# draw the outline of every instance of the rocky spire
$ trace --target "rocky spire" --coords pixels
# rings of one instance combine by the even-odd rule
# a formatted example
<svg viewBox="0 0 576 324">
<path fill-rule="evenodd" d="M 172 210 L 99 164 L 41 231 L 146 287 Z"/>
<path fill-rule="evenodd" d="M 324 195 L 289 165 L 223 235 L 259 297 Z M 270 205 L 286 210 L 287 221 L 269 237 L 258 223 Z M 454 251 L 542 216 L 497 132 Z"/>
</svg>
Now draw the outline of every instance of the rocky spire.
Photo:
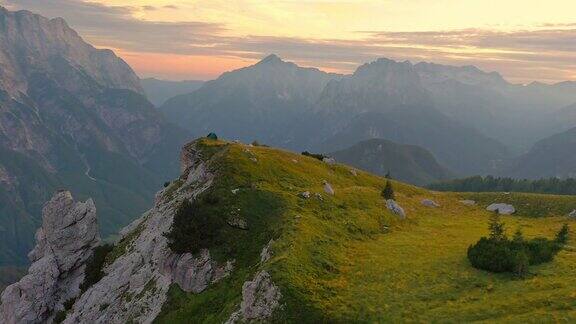
<svg viewBox="0 0 576 324">
<path fill-rule="evenodd" d="M 91 199 L 83 203 L 75 202 L 70 192 L 66 191 L 60 191 L 43 207 L 43 224 L 36 234 L 37 245 L 28 255 L 32 263 L 26 276 L 16 283 L 6 288 L 1 297 L 2 304 L 0 308 L 0 322 L 9 324 L 16 323 L 32 323 L 43 322 L 51 320 L 56 312 L 62 309 L 65 302 L 78 296 L 80 292 L 80 286 L 84 279 L 85 264 L 100 241 L 97 222 L 96 209 L 94 203 Z"/>
</svg>

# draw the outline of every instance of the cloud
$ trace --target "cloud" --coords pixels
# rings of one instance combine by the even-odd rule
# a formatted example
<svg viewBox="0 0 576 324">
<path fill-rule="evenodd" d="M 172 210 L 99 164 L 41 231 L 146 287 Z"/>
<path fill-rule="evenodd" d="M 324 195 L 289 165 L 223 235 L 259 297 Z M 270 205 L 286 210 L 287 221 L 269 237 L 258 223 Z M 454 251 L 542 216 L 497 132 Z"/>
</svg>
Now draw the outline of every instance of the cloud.
<svg viewBox="0 0 576 324">
<path fill-rule="evenodd" d="M 358 37 L 354 39 L 313 39 L 293 37 L 263 36 L 230 36 L 226 25 L 196 21 L 178 22 L 151 21 L 138 19 L 136 13 L 143 10 L 178 9 L 176 5 L 152 6 L 109 6 L 99 3 L 76 0 L 0 0 L 13 9 L 28 9 L 50 17 L 62 16 L 74 28 L 89 41 L 99 46 L 110 47 L 133 53 L 160 53 L 185 56 L 208 56 L 254 60 L 268 53 L 275 53 L 298 63 L 343 72 L 351 72 L 360 64 L 383 56 L 398 60 L 427 61 L 446 64 L 465 65 L 476 65 L 486 70 L 503 72 L 509 79 L 523 81 L 537 78 L 543 81 L 553 81 L 576 78 L 576 23 L 542 24 L 534 30 L 503 31 L 483 29 L 411 32 L 365 31 L 357 32 Z"/>
<path fill-rule="evenodd" d="M 219 24 L 199 22 L 161 22 L 141 20 L 134 17 L 134 13 L 140 10 L 155 10 L 159 8 L 151 6 L 138 7 L 126 6 L 107 6 L 99 3 L 76 0 L 4 0 L 12 9 L 26 9 L 50 17 L 62 17 L 85 38 L 89 41 L 98 45 L 135 51 L 156 52 L 195 52 L 195 48 L 202 52 L 207 44 L 218 43 L 220 34 L 225 31 L 224 26 Z"/>
</svg>

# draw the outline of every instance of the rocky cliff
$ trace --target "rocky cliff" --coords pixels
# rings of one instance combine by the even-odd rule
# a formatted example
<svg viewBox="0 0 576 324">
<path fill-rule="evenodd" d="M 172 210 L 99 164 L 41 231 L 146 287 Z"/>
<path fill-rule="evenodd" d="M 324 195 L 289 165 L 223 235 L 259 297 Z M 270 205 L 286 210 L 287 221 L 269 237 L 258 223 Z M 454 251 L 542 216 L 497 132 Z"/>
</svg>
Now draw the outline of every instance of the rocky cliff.
<svg viewBox="0 0 576 324">
<path fill-rule="evenodd" d="M 172 226 L 175 210 L 182 200 L 192 200 L 211 186 L 214 175 L 207 168 L 206 163 L 201 160 L 192 145 L 182 153 L 183 171 L 181 187 L 176 184 L 157 194 L 155 206 L 132 224 L 122 231 L 122 238 L 112 253 L 118 254 L 118 258 L 110 259 L 104 270 L 106 274 L 104 278 L 84 293 L 74 305 L 65 323 L 88 322 L 123 323 L 133 321 L 141 323 L 151 322 L 160 312 L 167 297 L 167 291 L 173 282 L 178 283 L 184 291 L 202 292 L 211 282 L 219 281 L 232 268 L 232 263 L 217 264 L 206 250 L 195 257 L 190 254 L 177 255 L 170 251 L 165 234 L 169 232 Z"/>
<path fill-rule="evenodd" d="M 64 303 L 77 297 L 80 293 L 80 286 L 84 280 L 84 273 L 87 261 L 100 241 L 95 206 L 91 199 L 83 203 L 74 201 L 70 192 L 60 191 L 43 207 L 43 224 L 36 234 L 36 247 L 28 254 L 32 264 L 27 274 L 18 282 L 6 288 L 1 298 L 2 303 L 0 309 L 0 322 L 9 324 L 51 322 L 57 312 L 64 309 Z"/>
<path fill-rule="evenodd" d="M 139 93 L 143 93 L 138 77 L 126 63 L 115 55 L 112 51 L 104 49 L 97 49 L 83 41 L 81 37 L 61 18 L 50 19 L 24 11 L 11 12 L 0 6 L 0 64 L 2 68 L 0 72 L 0 87 L 7 91 L 11 96 L 18 96 L 22 93 L 26 94 L 31 86 L 28 76 L 34 73 L 43 73 L 57 80 L 60 85 L 72 91 L 83 85 L 74 82 L 68 78 L 70 74 L 61 72 L 62 65 L 67 65 L 88 77 L 94 79 L 101 85 L 108 88 L 128 89 Z"/>
<path fill-rule="evenodd" d="M 196 201 L 197 197 L 212 187 L 214 179 L 214 160 L 197 150 L 195 142 L 185 147 L 181 154 L 182 174 L 178 181 L 157 194 L 154 207 L 122 231 L 120 239 L 108 254 L 102 268 L 103 276 L 99 281 L 80 292 L 79 288 L 84 281 L 85 264 L 98 242 L 95 208 L 92 201 L 75 204 L 69 192 L 60 192 L 44 207 L 44 223 L 37 235 L 38 245 L 29 255 L 33 263 L 28 274 L 19 282 L 7 288 L 2 298 L 2 319 L 8 323 L 22 323 L 51 322 L 58 311 L 65 311 L 61 319 L 65 323 L 125 323 L 129 322 L 150 323 L 160 314 L 168 297 L 168 291 L 174 283 L 181 291 L 197 294 L 230 275 L 235 269 L 235 259 L 231 259 L 221 262 L 215 260 L 208 249 L 203 249 L 198 253 L 174 253 L 169 247 L 166 234 L 171 231 L 175 212 L 183 201 Z M 243 319 L 263 319 L 269 317 L 278 304 L 281 293 L 273 283 L 268 273 L 262 272 L 246 282 L 242 291 L 245 298 L 230 318 L 231 323 Z M 268 246 L 260 259 L 265 263 L 271 254 Z M 73 304 L 65 309 L 63 305 L 67 301 Z"/>
<path fill-rule="evenodd" d="M 102 235 L 107 236 L 116 232 L 150 207 L 149 203 L 162 182 L 177 175 L 177 154 L 187 137 L 186 133 L 166 122 L 144 95 L 138 78 L 130 67 L 110 50 L 97 49 L 87 43 L 61 19 L 50 19 L 25 11 L 12 12 L 0 7 L 0 185 L 0 261 L 0 265 L 26 265 L 25 253 L 32 248 L 34 229 L 39 226 L 41 206 L 56 189 L 66 188 L 80 196 L 93 198 L 100 212 Z"/>
</svg>

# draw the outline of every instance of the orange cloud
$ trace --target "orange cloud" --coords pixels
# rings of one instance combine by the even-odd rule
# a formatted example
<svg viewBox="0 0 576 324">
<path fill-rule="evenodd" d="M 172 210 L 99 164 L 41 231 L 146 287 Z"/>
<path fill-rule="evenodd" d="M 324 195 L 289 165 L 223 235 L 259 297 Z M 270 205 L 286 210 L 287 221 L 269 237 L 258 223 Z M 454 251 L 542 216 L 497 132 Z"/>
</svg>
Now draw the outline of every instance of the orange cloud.
<svg viewBox="0 0 576 324">
<path fill-rule="evenodd" d="M 223 72 L 230 71 L 255 63 L 257 60 L 230 57 L 212 56 L 197 56 L 169 54 L 128 52 L 116 48 L 115 52 L 119 55 L 139 73 L 140 77 L 155 77 L 174 80 L 187 80 L 191 79 L 202 80 L 207 80 L 214 79 Z"/>
</svg>

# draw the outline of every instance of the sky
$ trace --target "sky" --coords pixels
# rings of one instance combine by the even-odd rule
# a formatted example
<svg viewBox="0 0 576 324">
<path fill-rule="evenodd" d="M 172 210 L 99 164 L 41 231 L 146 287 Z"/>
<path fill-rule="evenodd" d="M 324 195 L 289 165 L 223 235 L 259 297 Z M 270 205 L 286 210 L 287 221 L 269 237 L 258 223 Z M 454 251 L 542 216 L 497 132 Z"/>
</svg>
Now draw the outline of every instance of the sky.
<svg viewBox="0 0 576 324">
<path fill-rule="evenodd" d="M 97 47 L 110 48 L 127 61 L 140 76 L 174 80 L 193 79 L 211 80 L 224 72 L 252 64 L 268 54 L 274 53 L 290 61 L 332 72 L 351 73 L 361 64 L 383 57 L 404 61 L 418 62 L 423 61 L 455 65 L 475 65 L 486 71 L 498 71 L 508 80 L 519 83 L 538 81 L 549 83 L 576 79 L 576 0 L 199 0 L 0 0 L 0 4 L 14 10 L 27 9 L 49 17 L 62 17 L 88 41 Z"/>
</svg>

